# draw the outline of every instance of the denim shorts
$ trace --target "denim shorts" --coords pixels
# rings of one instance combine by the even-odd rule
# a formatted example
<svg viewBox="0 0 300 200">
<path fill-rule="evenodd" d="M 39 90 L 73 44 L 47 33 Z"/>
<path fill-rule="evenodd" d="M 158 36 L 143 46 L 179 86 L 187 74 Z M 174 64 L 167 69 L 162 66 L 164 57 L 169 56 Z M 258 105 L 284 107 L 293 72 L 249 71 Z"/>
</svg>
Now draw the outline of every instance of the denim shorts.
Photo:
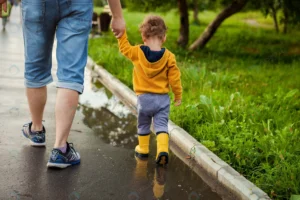
<svg viewBox="0 0 300 200">
<path fill-rule="evenodd" d="M 156 134 L 163 133 L 168 133 L 168 124 L 170 105 L 170 99 L 168 94 L 157 94 L 147 93 L 138 96 L 138 134 L 141 135 L 146 135 L 150 133 L 150 128 L 153 118 L 154 129 Z"/>
<path fill-rule="evenodd" d="M 25 86 L 29 88 L 39 88 L 45 86 L 53 81 L 51 73 L 52 63 L 52 51 L 55 34 L 57 41 L 56 58 L 58 63 L 57 76 L 58 80 L 57 87 L 61 88 L 65 88 L 77 91 L 83 93 L 84 71 L 87 60 L 87 54 L 88 38 L 92 23 L 93 5 L 93 0 L 22 0 L 22 10 L 23 32 L 25 51 Z"/>
</svg>

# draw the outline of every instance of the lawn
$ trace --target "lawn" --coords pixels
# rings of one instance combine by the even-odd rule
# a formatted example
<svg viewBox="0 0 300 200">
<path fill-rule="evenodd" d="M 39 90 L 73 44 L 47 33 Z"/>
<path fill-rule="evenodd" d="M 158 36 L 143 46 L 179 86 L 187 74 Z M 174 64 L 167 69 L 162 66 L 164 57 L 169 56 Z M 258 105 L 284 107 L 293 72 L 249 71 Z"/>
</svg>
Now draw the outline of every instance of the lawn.
<svg viewBox="0 0 300 200">
<path fill-rule="evenodd" d="M 179 31 L 179 17 L 176 11 L 171 11 L 166 14 L 161 14 L 165 20 L 168 27 L 168 37 L 165 46 L 176 55 L 177 61 L 182 73 L 183 92 L 183 104 L 178 108 L 171 105 L 171 119 L 248 179 L 264 190 L 273 199 L 289 199 L 292 194 L 300 194 L 300 78 L 300 32 L 292 31 L 288 35 L 276 34 L 271 26 L 272 22 L 269 18 L 265 19 L 259 12 L 238 13 L 225 21 L 203 51 L 189 52 L 177 46 L 176 41 Z M 132 89 L 132 64 L 119 53 L 116 40 L 111 33 L 106 33 L 102 37 L 89 40 L 89 54 L 96 62 L 104 67 Z M 140 44 L 141 40 L 138 27 L 145 15 L 144 13 L 124 11 L 129 39 L 132 44 Z M 197 38 L 211 20 L 216 16 L 216 12 L 207 11 L 199 13 L 201 26 L 190 25 L 190 42 Z M 258 25 L 249 25 L 247 20 L 255 21 Z"/>
</svg>

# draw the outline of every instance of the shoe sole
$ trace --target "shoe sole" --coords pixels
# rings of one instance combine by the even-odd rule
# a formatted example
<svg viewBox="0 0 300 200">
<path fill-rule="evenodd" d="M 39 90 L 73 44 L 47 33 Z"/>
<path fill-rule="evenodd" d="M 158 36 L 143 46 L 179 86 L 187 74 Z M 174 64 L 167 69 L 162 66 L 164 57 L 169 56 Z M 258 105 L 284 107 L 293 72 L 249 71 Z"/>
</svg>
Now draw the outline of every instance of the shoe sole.
<svg viewBox="0 0 300 200">
<path fill-rule="evenodd" d="M 44 146 L 46 146 L 46 142 L 42 143 L 36 143 L 31 140 L 29 140 L 31 139 L 27 137 L 23 131 L 22 130 L 22 135 L 27 139 L 30 141 L 30 145 L 33 146 L 39 147 Z"/>
<path fill-rule="evenodd" d="M 164 165 L 168 164 L 168 153 L 164 152 L 161 152 L 161 154 L 160 152 L 156 161 L 156 164 L 160 165 Z"/>
<path fill-rule="evenodd" d="M 77 161 L 73 163 L 62 164 L 64 163 L 54 163 L 48 162 L 47 165 L 48 168 L 62 168 L 60 169 L 66 168 L 70 166 L 79 164 L 80 162 L 81 161 Z"/>
</svg>

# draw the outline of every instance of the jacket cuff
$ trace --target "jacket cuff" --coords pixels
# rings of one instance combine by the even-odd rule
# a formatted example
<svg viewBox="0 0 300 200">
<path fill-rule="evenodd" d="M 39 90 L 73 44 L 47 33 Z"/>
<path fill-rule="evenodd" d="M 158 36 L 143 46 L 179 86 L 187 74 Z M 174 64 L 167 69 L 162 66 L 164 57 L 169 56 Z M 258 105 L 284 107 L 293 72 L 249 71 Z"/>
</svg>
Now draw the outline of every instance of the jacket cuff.
<svg viewBox="0 0 300 200">
<path fill-rule="evenodd" d="M 175 94 L 175 100 L 181 100 L 182 98 L 182 94 Z"/>
<path fill-rule="evenodd" d="M 127 36 L 126 29 L 123 34 L 120 38 L 117 39 L 120 40 L 124 40 L 122 39 L 127 38 Z"/>
</svg>

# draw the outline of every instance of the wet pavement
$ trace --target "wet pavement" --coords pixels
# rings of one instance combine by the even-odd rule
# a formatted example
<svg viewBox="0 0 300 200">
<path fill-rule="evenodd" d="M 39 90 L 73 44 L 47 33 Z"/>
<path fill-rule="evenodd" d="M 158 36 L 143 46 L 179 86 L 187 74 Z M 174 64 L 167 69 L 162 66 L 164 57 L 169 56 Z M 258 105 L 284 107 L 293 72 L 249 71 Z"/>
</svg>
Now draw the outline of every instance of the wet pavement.
<svg viewBox="0 0 300 200">
<path fill-rule="evenodd" d="M 18 8 L 13 10 L 13 14 L 5 32 L 0 31 L 0 158 L 0 200 L 14 199 L 27 200 L 35 199 L 40 200 L 47 199 L 66 200 L 90 199 L 143 200 L 161 199 L 178 200 L 196 200 L 205 199 L 209 200 L 228 199 L 233 199 L 232 195 L 221 188 L 209 178 L 205 178 L 205 173 L 196 167 L 194 163 L 186 158 L 175 145 L 171 144 L 170 162 L 166 168 L 156 167 L 154 160 L 156 147 L 155 136 L 151 135 L 151 155 L 148 161 L 140 161 L 135 159 L 133 149 L 137 143 L 136 130 L 136 118 L 119 100 L 96 81 L 87 69 L 85 77 L 85 89 L 84 94 L 80 96 L 80 101 L 73 124 L 69 140 L 81 154 L 82 161 L 80 165 L 61 170 L 47 169 L 46 164 L 54 141 L 55 131 L 54 109 L 56 92 L 55 83 L 50 84 L 48 88 L 48 101 L 45 109 L 44 122 L 47 132 L 47 148 L 37 148 L 31 147 L 26 139 L 22 137 L 21 130 L 22 124 L 31 120 L 25 94 L 23 77 L 24 69 L 24 54 L 19 12 Z M 56 73 L 55 51 L 53 57 L 53 74 Z M 219 192 L 212 191 L 211 187 Z"/>
</svg>

